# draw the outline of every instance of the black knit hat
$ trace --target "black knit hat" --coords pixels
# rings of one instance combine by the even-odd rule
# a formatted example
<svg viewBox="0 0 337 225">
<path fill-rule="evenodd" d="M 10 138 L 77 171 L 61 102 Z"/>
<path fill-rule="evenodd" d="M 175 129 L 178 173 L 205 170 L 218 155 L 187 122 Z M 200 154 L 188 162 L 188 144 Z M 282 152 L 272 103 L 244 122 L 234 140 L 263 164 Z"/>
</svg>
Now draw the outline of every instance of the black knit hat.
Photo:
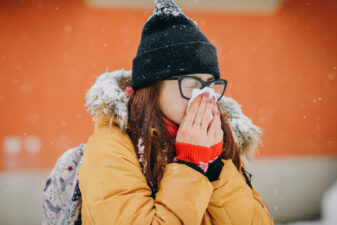
<svg viewBox="0 0 337 225">
<path fill-rule="evenodd" d="M 141 39 L 136 56 L 133 60 L 132 77 L 132 88 L 136 90 L 174 75 L 182 75 L 198 73 L 208 73 L 214 75 L 216 79 L 220 77 L 216 48 L 212 45 L 193 20 L 186 16 L 176 4 L 173 0 L 155 0 L 155 8 L 153 13 L 145 24 L 142 33 Z"/>
</svg>

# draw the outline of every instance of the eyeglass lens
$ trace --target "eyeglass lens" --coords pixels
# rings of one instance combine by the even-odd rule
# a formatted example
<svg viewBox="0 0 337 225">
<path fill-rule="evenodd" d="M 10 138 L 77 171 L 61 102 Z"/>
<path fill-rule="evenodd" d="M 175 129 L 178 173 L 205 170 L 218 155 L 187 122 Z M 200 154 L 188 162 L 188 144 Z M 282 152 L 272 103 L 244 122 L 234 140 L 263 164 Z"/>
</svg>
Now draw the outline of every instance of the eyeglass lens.
<svg viewBox="0 0 337 225">
<path fill-rule="evenodd" d="M 182 93 L 185 97 L 190 98 L 192 97 L 192 90 L 195 88 L 199 89 L 202 87 L 202 83 L 196 79 L 190 78 L 183 78 L 181 82 L 181 87 Z M 217 93 L 219 96 L 222 93 L 225 87 L 224 83 L 223 82 L 215 81 L 209 85 L 209 87 L 214 89 L 215 93 Z"/>
</svg>

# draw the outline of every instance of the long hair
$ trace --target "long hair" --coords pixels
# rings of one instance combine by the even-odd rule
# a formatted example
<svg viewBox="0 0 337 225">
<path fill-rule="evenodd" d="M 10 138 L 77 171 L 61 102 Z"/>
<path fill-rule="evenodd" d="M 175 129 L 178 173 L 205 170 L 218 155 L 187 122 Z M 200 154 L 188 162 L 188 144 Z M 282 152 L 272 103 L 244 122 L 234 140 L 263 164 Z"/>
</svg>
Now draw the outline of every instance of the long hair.
<svg viewBox="0 0 337 225">
<path fill-rule="evenodd" d="M 130 128 L 128 131 L 130 138 L 135 147 L 137 155 L 141 164 L 142 171 L 152 191 L 152 196 L 153 198 L 159 189 L 160 182 L 163 176 L 164 169 L 167 163 L 173 163 L 173 159 L 176 155 L 174 144 L 175 140 L 168 131 L 165 126 L 165 121 L 161 118 L 164 116 L 159 107 L 158 101 L 159 97 L 159 91 L 162 85 L 162 80 L 153 84 L 136 90 L 134 94 L 132 95 L 128 104 L 128 110 L 129 114 L 128 121 Z M 224 133 L 223 139 L 224 143 L 223 150 L 221 157 L 224 159 L 231 159 L 238 170 L 240 169 L 240 155 L 236 148 L 232 132 L 225 114 L 221 114 L 221 126 Z"/>
</svg>

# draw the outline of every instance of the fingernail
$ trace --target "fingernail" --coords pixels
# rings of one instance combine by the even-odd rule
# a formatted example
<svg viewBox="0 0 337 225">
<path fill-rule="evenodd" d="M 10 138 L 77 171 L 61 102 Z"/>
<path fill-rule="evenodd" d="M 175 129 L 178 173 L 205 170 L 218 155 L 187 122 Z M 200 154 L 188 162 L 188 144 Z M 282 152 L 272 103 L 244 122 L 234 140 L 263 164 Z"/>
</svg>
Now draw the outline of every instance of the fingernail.
<svg viewBox="0 0 337 225">
<path fill-rule="evenodd" d="M 217 111 L 217 115 L 220 115 L 220 111 Z"/>
<path fill-rule="evenodd" d="M 209 95 L 209 93 L 207 92 L 205 92 L 205 96 L 208 97 Z"/>
<path fill-rule="evenodd" d="M 213 103 L 213 98 L 210 98 L 209 101 L 209 103 Z"/>
</svg>

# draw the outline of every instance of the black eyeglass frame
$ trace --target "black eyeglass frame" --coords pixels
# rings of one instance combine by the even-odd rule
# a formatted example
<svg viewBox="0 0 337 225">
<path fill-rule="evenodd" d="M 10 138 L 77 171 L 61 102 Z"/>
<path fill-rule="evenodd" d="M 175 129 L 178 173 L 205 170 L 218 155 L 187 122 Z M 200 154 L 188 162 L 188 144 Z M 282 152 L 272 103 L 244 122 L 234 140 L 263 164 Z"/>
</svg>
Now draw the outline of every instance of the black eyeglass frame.
<svg viewBox="0 0 337 225">
<path fill-rule="evenodd" d="M 204 81 L 197 77 L 183 75 L 179 75 L 177 76 L 171 76 L 165 79 L 166 80 L 178 80 L 180 93 L 182 98 L 189 100 L 190 99 L 183 95 L 181 87 L 181 83 L 184 78 L 192 78 L 197 80 L 201 82 L 202 86 L 200 89 L 201 89 L 207 86 L 207 87 L 214 82 L 218 82 L 219 81 L 223 82 L 224 86 L 224 88 L 220 96 L 217 100 L 218 102 L 221 99 L 226 89 L 228 81 L 224 79 L 217 79 L 209 81 Z"/>
</svg>

